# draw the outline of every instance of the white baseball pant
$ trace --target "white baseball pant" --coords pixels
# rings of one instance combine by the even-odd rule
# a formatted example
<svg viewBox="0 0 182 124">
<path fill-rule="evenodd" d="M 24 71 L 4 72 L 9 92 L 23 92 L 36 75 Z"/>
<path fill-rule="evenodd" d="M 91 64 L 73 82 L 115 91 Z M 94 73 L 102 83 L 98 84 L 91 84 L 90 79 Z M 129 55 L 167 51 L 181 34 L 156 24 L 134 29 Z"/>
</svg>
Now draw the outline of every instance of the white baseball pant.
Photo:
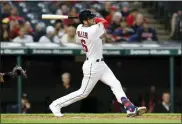
<svg viewBox="0 0 182 124">
<path fill-rule="evenodd" d="M 84 76 L 82 80 L 81 88 L 78 90 L 67 95 L 57 99 L 58 100 L 53 101 L 53 104 L 60 107 L 60 108 L 65 107 L 71 104 L 87 97 L 90 93 L 98 81 L 99 80 L 106 84 L 106 85 L 110 86 L 111 89 L 116 97 L 118 102 L 121 103 L 122 103 L 121 100 L 122 97 L 126 97 L 127 98 L 124 92 L 120 83 L 108 66 L 107 66 L 105 62 L 100 60 L 99 62 L 96 62 L 96 60 L 92 60 L 90 59 L 85 61 L 82 68 Z"/>
</svg>

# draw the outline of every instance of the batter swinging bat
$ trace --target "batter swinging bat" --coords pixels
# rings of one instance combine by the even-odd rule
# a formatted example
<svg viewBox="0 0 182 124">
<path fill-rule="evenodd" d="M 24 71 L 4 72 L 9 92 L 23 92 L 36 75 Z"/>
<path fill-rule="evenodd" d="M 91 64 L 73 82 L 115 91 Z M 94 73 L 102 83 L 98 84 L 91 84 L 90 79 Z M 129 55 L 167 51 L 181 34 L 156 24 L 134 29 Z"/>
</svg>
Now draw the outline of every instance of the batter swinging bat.
<svg viewBox="0 0 182 124">
<path fill-rule="evenodd" d="M 59 15 L 47 14 L 43 14 L 42 17 L 42 19 L 50 20 L 63 19 L 74 19 L 79 17 L 75 17 L 66 15 Z"/>
</svg>

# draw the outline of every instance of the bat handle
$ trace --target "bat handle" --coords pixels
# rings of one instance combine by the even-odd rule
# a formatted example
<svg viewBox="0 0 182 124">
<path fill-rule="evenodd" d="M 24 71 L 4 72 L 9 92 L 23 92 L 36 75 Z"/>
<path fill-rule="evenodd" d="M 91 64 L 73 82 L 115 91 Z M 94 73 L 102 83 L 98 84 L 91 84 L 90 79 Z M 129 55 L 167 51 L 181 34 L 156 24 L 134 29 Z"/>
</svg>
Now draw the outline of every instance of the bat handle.
<svg viewBox="0 0 182 124">
<path fill-rule="evenodd" d="M 68 16 L 68 19 L 77 19 L 79 17 L 73 16 Z"/>
</svg>

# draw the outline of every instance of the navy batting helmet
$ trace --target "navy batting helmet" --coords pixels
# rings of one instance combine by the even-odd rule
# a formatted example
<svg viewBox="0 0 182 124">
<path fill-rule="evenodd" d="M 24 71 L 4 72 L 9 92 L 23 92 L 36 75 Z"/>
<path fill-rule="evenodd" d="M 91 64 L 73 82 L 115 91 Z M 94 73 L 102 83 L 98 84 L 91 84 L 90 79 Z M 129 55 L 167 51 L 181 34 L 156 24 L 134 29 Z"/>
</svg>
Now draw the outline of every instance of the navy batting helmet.
<svg viewBox="0 0 182 124">
<path fill-rule="evenodd" d="M 79 17 L 80 22 L 83 23 L 84 20 L 86 20 L 96 17 L 96 15 L 91 12 L 91 11 L 87 9 L 88 10 L 84 10 L 80 12 Z"/>
</svg>

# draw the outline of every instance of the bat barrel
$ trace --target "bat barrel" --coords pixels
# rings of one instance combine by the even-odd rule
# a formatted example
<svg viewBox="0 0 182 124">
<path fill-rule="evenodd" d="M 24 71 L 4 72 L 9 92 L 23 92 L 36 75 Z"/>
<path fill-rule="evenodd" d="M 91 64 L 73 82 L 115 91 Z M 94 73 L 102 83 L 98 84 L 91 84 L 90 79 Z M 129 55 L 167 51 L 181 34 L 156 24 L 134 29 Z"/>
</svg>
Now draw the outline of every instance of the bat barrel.
<svg viewBox="0 0 182 124">
<path fill-rule="evenodd" d="M 69 18 L 70 19 L 74 19 L 79 17 L 68 16 L 66 15 L 59 15 L 47 14 L 43 14 L 42 17 L 42 19 L 54 20 L 59 19 L 68 19 Z"/>
<path fill-rule="evenodd" d="M 64 15 L 57 15 L 47 14 L 43 14 L 42 17 L 42 19 L 57 20 L 55 19 L 68 19 L 68 16 Z"/>
</svg>

